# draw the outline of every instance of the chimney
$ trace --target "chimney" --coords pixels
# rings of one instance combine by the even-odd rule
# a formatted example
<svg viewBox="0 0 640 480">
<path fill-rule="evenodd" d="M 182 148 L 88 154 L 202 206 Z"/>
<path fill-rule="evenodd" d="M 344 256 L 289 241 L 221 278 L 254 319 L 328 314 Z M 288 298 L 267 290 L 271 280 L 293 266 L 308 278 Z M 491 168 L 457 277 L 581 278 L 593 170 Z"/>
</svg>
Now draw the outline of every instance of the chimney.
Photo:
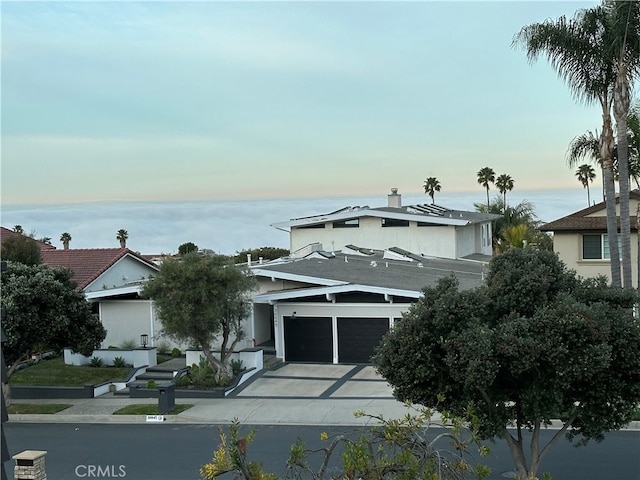
<svg viewBox="0 0 640 480">
<path fill-rule="evenodd" d="M 401 195 L 396 192 L 398 192 L 398 188 L 391 188 L 391 194 L 388 195 L 388 207 L 399 208 L 401 208 Z"/>
</svg>

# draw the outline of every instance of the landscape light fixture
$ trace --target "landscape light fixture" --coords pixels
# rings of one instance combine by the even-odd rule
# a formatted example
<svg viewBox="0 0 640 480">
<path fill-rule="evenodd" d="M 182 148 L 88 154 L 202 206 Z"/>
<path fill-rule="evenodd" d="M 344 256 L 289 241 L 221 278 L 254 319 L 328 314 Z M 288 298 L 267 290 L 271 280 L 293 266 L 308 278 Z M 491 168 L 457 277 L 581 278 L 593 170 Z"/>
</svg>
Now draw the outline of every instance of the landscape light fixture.
<svg viewBox="0 0 640 480">
<path fill-rule="evenodd" d="M 140 337 L 141 344 L 143 348 L 146 348 L 148 343 L 148 335 L 146 334 L 142 334 Z"/>
</svg>

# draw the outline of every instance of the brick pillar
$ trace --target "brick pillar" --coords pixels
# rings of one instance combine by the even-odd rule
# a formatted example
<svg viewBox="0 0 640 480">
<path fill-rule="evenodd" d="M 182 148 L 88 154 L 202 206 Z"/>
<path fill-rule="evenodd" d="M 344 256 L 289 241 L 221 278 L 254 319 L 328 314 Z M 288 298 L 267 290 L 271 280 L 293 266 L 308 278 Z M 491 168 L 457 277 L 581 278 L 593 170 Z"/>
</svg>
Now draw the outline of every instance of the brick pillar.
<svg viewBox="0 0 640 480">
<path fill-rule="evenodd" d="M 46 451 L 30 450 L 26 450 L 12 457 L 16 462 L 14 469 L 14 474 L 15 480 L 46 480 L 47 478 L 45 468 L 45 459 Z"/>
</svg>

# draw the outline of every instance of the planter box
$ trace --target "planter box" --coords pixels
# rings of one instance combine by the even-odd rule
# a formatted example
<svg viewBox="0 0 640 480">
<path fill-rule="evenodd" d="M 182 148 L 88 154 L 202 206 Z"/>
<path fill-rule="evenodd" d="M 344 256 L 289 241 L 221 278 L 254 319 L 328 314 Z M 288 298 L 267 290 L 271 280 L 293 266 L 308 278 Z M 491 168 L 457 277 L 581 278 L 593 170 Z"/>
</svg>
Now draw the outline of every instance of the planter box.
<svg viewBox="0 0 640 480">
<path fill-rule="evenodd" d="M 156 347 L 151 347 L 147 348 L 138 348 L 130 350 L 118 349 L 99 349 L 94 351 L 91 358 L 79 354 L 73 353 L 67 348 L 64 349 L 64 356 L 65 364 L 79 366 L 89 364 L 92 357 L 102 358 L 103 365 L 113 365 L 113 360 L 117 357 L 122 357 L 127 364 L 134 367 L 147 366 L 153 366 L 157 365 L 157 352 Z"/>
</svg>

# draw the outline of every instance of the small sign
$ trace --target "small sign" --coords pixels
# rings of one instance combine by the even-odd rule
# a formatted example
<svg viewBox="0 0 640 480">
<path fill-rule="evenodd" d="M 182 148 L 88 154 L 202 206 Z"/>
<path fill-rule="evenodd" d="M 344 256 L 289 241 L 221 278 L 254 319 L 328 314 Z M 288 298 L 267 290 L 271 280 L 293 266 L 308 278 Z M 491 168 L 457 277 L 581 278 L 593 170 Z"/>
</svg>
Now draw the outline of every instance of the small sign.
<svg viewBox="0 0 640 480">
<path fill-rule="evenodd" d="M 164 416 L 162 415 L 147 415 L 146 418 L 146 422 L 162 422 L 166 420 Z"/>
</svg>

